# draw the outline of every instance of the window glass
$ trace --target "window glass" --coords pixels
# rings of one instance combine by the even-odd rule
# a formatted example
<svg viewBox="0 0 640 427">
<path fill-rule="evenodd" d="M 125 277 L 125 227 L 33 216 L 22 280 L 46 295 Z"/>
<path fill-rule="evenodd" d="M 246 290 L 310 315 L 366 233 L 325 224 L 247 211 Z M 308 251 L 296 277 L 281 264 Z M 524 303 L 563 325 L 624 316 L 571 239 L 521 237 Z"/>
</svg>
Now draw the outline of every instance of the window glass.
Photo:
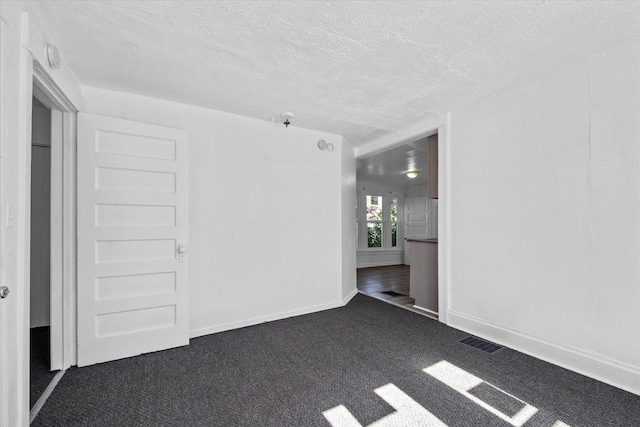
<svg viewBox="0 0 640 427">
<path fill-rule="evenodd" d="M 391 199 L 390 209 L 391 231 L 391 246 L 396 248 L 397 244 L 397 234 L 398 222 L 397 224 L 398 218 L 398 199 L 396 198 Z"/>
<path fill-rule="evenodd" d="M 378 248 L 382 247 L 382 230 L 383 226 L 381 222 L 367 222 L 368 240 L 368 248 Z"/>
<path fill-rule="evenodd" d="M 390 218 L 392 222 L 396 222 L 398 221 L 397 217 L 398 211 L 398 200 L 397 198 L 393 198 L 392 200 L 391 198 L 390 211 Z"/>
<path fill-rule="evenodd" d="M 382 221 L 382 204 L 383 198 L 380 196 L 376 196 L 366 195 L 366 217 L 367 221 Z"/>
</svg>

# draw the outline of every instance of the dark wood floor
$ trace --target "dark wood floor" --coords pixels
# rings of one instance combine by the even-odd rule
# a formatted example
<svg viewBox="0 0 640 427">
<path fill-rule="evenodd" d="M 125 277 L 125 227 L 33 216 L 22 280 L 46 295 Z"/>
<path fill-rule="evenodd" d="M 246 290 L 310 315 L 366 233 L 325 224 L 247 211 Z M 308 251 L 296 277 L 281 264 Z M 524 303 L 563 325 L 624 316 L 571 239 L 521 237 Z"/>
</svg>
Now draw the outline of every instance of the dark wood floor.
<svg viewBox="0 0 640 427">
<path fill-rule="evenodd" d="M 366 294 L 398 304 L 412 307 L 415 301 L 414 299 L 409 297 L 409 266 L 403 265 L 362 268 L 357 269 L 357 286 L 359 290 Z M 392 296 L 382 293 L 385 291 L 394 291 L 404 296 Z"/>
<path fill-rule="evenodd" d="M 435 316 L 413 307 L 415 300 L 409 296 L 410 267 L 406 265 L 395 265 L 391 266 L 361 268 L 357 269 L 357 286 L 358 290 L 365 294 L 406 308 L 432 318 L 436 318 Z M 393 291 L 403 295 L 400 296 L 393 296 L 382 293 L 386 291 Z"/>
</svg>

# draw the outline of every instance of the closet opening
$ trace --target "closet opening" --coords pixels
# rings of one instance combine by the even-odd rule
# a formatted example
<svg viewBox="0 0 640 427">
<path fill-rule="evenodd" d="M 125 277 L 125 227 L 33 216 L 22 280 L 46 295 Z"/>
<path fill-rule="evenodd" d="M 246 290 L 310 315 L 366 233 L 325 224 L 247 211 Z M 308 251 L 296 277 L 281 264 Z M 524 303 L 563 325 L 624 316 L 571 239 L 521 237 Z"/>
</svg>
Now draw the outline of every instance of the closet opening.
<svg viewBox="0 0 640 427">
<path fill-rule="evenodd" d="M 31 138 L 29 148 L 30 155 L 29 216 L 29 298 L 25 301 L 29 319 L 29 333 L 25 330 L 24 340 L 29 339 L 29 361 L 25 360 L 24 376 L 29 378 L 30 422 L 33 421 L 67 368 L 76 364 L 76 298 L 75 294 L 76 272 L 76 109 L 64 93 L 49 77 L 45 70 L 38 62 L 34 60 L 32 71 L 33 81 L 31 101 Z"/>
<path fill-rule="evenodd" d="M 52 184 L 51 176 L 52 110 L 47 107 L 34 96 L 32 100 L 31 174 L 30 255 L 30 407 L 33 407 L 56 375 L 57 370 L 52 370 L 51 359 L 51 263 L 52 259 L 51 230 L 51 214 Z"/>
</svg>

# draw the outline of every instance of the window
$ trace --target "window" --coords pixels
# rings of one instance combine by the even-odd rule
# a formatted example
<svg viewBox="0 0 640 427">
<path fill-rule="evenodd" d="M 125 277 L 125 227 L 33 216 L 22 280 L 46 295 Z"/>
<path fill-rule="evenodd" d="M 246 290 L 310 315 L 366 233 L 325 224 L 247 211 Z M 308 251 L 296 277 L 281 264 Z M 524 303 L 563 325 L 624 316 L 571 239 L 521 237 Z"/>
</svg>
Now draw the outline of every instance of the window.
<svg viewBox="0 0 640 427">
<path fill-rule="evenodd" d="M 383 197 L 378 196 L 366 195 L 366 204 L 367 236 L 367 247 L 372 248 L 378 248 L 382 247 L 383 237 L 383 206 L 382 208 Z"/>
<path fill-rule="evenodd" d="M 399 205 L 399 198 L 392 195 L 386 196 L 382 196 L 378 194 L 367 194 L 363 192 L 359 194 L 356 206 L 358 214 L 357 228 L 358 232 L 358 246 L 363 249 L 392 249 L 399 248 L 400 234 Z M 358 210 L 361 205 L 364 209 L 361 211 Z"/>
<path fill-rule="evenodd" d="M 398 227 L 398 198 L 392 198 L 390 205 L 390 213 L 391 235 L 391 247 L 397 247 Z"/>
</svg>

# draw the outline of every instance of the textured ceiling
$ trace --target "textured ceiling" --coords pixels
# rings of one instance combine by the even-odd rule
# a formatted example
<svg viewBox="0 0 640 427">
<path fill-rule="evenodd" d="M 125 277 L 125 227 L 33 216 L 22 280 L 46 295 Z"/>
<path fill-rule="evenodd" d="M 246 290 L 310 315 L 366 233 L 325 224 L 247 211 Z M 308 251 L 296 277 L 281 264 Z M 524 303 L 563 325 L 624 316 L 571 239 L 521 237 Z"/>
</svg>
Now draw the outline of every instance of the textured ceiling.
<svg viewBox="0 0 640 427">
<path fill-rule="evenodd" d="M 372 181 L 402 187 L 408 187 L 414 185 L 427 183 L 428 171 L 428 138 L 424 138 L 419 140 L 398 146 L 380 153 L 375 154 L 364 158 L 357 159 L 357 179 L 360 180 Z M 406 176 L 406 172 L 414 171 L 419 173 L 418 177 L 411 179 Z"/>
<path fill-rule="evenodd" d="M 53 1 L 37 3 L 36 8 L 47 21 L 63 55 L 83 84 L 181 102 L 266 120 L 287 110 L 294 113 L 293 125 L 344 135 L 356 147 L 452 111 L 638 35 L 639 2 L 536 1 L 532 2 L 253 2 L 127 1 L 121 2 Z"/>
</svg>

